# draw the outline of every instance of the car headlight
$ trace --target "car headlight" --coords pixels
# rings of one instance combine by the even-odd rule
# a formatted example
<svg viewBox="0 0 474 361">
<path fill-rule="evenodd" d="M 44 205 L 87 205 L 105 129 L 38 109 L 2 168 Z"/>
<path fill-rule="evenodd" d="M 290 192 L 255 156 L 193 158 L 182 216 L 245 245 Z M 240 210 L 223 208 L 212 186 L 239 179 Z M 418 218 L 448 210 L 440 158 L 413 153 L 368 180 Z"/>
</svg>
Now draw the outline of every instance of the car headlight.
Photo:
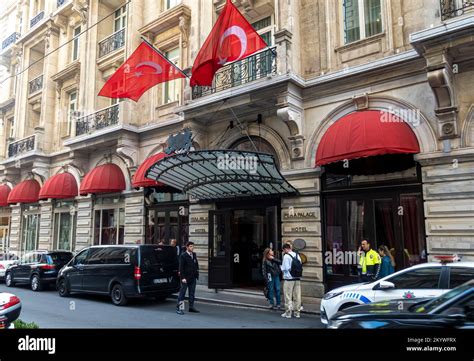
<svg viewBox="0 0 474 361">
<path fill-rule="evenodd" d="M 329 292 L 323 296 L 324 301 L 325 300 L 328 300 L 338 296 L 342 294 L 345 291 L 340 291 L 338 292 Z"/>
</svg>

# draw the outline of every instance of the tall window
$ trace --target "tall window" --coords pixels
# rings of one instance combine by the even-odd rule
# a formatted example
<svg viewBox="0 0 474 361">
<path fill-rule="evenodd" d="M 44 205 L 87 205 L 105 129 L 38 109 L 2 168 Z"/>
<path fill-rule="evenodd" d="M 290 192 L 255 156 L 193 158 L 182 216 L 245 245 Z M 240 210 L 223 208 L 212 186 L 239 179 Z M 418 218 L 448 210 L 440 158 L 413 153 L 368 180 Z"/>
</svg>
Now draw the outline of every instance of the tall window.
<svg viewBox="0 0 474 361">
<path fill-rule="evenodd" d="M 125 212 L 123 208 L 116 208 L 114 209 L 103 209 L 95 211 L 95 219 L 94 242 L 95 245 L 103 245 L 124 244 L 124 226 Z"/>
<path fill-rule="evenodd" d="M 72 202 L 57 201 L 55 205 L 54 222 L 54 232 L 53 237 L 54 245 L 54 249 L 59 250 L 66 250 L 70 251 L 73 250 L 74 244 L 75 235 L 76 219 L 75 213 Z"/>
<path fill-rule="evenodd" d="M 346 44 L 378 34 L 382 32 L 382 25 L 381 4 L 381 0 L 344 0 L 343 6 L 344 22 L 344 41 Z"/>
<path fill-rule="evenodd" d="M 177 101 L 179 101 L 180 96 L 181 84 L 180 79 L 177 79 L 164 83 L 163 88 L 164 86 L 163 93 L 163 103 L 166 104 Z M 177 48 L 172 50 L 164 53 L 168 60 L 177 66 L 179 66 L 179 48 Z"/>
<path fill-rule="evenodd" d="M 115 11 L 114 26 L 114 32 L 121 30 L 126 27 L 127 21 L 126 17 L 127 15 L 126 6 L 124 6 Z"/>
<path fill-rule="evenodd" d="M 23 247 L 22 251 L 31 251 L 37 249 L 38 245 L 39 235 L 40 214 L 25 214 L 23 226 Z"/>
<path fill-rule="evenodd" d="M 62 136 L 69 136 L 71 133 L 72 125 L 75 120 L 75 118 L 77 115 L 77 93 L 78 92 L 74 91 L 70 93 L 69 92 L 68 101 L 68 112 L 67 119 L 65 125 L 62 130 Z"/>
<path fill-rule="evenodd" d="M 75 28 L 73 32 L 73 40 L 72 47 L 73 45 L 72 54 L 72 61 L 74 61 L 78 59 L 79 57 L 79 35 L 81 32 L 81 27 L 79 26 Z"/>
<path fill-rule="evenodd" d="M 7 120 L 7 128 L 8 126 L 7 132 L 7 136 L 10 138 L 14 138 L 14 118 L 12 117 Z"/>
<path fill-rule="evenodd" d="M 272 19 L 269 15 L 269 17 L 264 18 L 251 24 L 256 31 L 261 36 L 268 46 L 272 46 L 273 44 L 273 30 Z"/>
<path fill-rule="evenodd" d="M 163 0 L 164 6 L 164 10 L 167 10 L 172 8 L 176 6 L 181 3 L 181 0 Z"/>
</svg>

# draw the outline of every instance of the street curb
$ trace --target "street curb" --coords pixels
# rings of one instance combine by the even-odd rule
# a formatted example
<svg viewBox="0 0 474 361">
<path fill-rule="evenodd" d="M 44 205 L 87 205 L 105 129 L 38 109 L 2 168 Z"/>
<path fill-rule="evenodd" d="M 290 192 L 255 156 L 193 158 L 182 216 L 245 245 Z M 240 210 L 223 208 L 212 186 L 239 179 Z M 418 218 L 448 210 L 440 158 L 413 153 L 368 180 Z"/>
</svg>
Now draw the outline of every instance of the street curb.
<svg viewBox="0 0 474 361">
<path fill-rule="evenodd" d="M 200 297 L 195 297 L 195 300 L 200 302 L 216 304 L 222 305 L 229 306 L 244 308 L 259 310 L 274 311 L 265 306 L 258 305 L 239 302 L 230 301 L 222 300 L 218 300 L 210 298 Z M 320 312 L 303 310 L 300 313 L 305 314 L 320 315 Z M 177 299 L 177 295 L 173 295 L 169 298 Z M 284 309 L 280 310 L 284 312 Z"/>
</svg>

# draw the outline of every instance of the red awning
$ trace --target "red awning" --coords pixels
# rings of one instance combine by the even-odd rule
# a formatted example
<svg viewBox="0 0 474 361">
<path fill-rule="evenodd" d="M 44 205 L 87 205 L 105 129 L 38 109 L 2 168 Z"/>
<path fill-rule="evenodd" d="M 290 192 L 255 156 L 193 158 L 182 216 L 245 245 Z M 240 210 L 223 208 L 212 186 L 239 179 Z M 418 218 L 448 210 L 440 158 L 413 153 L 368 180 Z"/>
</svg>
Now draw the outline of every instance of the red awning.
<svg viewBox="0 0 474 361">
<path fill-rule="evenodd" d="M 146 178 L 145 176 L 150 167 L 151 167 L 157 162 L 167 156 L 167 154 L 163 152 L 160 152 L 148 158 L 140 165 L 135 174 L 132 181 L 132 185 L 134 188 L 145 187 L 149 187 L 163 186 L 165 185 L 157 181 Z"/>
<path fill-rule="evenodd" d="M 122 170 L 117 165 L 110 163 L 102 165 L 95 168 L 86 174 L 80 186 L 80 195 L 86 195 L 90 193 L 96 194 L 97 193 L 111 193 L 120 192 L 126 189 L 125 179 Z"/>
<path fill-rule="evenodd" d="M 8 185 L 4 184 L 0 186 L 0 207 L 4 207 L 8 206 L 8 197 L 11 191 L 11 189 Z"/>
<path fill-rule="evenodd" d="M 415 154 L 420 152 L 419 144 L 415 135 L 408 124 L 395 116 L 395 115 L 380 111 L 371 110 L 367 111 L 360 111 L 352 113 L 342 118 L 331 125 L 322 138 L 317 149 L 316 160 L 316 166 L 320 166 L 339 161 L 389 154 Z"/>
<path fill-rule="evenodd" d="M 41 189 L 39 195 L 39 199 L 64 199 L 73 198 L 78 196 L 78 188 L 76 180 L 72 174 L 65 172 L 66 173 L 61 173 L 49 178 Z"/>
<path fill-rule="evenodd" d="M 12 189 L 8 197 L 8 204 L 23 203 L 33 203 L 38 202 L 39 198 L 38 199 L 40 189 L 40 185 L 37 181 L 33 179 L 28 179 L 30 180 L 25 180 L 21 182 Z"/>
</svg>

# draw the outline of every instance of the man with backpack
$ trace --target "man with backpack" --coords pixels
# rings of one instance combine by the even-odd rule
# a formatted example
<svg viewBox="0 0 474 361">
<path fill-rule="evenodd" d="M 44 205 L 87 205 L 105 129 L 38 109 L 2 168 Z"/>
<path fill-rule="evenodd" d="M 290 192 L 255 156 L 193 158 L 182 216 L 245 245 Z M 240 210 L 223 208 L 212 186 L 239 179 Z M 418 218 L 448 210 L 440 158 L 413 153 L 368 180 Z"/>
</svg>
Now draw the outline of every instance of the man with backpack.
<svg viewBox="0 0 474 361">
<path fill-rule="evenodd" d="M 302 264 L 300 256 L 295 252 L 292 249 L 290 244 L 283 244 L 283 259 L 281 269 L 283 273 L 284 284 L 283 289 L 285 300 L 285 312 L 281 316 L 285 318 L 291 318 L 293 313 L 295 318 L 300 318 L 301 298 L 301 289 L 300 280 L 302 276 Z"/>
</svg>

